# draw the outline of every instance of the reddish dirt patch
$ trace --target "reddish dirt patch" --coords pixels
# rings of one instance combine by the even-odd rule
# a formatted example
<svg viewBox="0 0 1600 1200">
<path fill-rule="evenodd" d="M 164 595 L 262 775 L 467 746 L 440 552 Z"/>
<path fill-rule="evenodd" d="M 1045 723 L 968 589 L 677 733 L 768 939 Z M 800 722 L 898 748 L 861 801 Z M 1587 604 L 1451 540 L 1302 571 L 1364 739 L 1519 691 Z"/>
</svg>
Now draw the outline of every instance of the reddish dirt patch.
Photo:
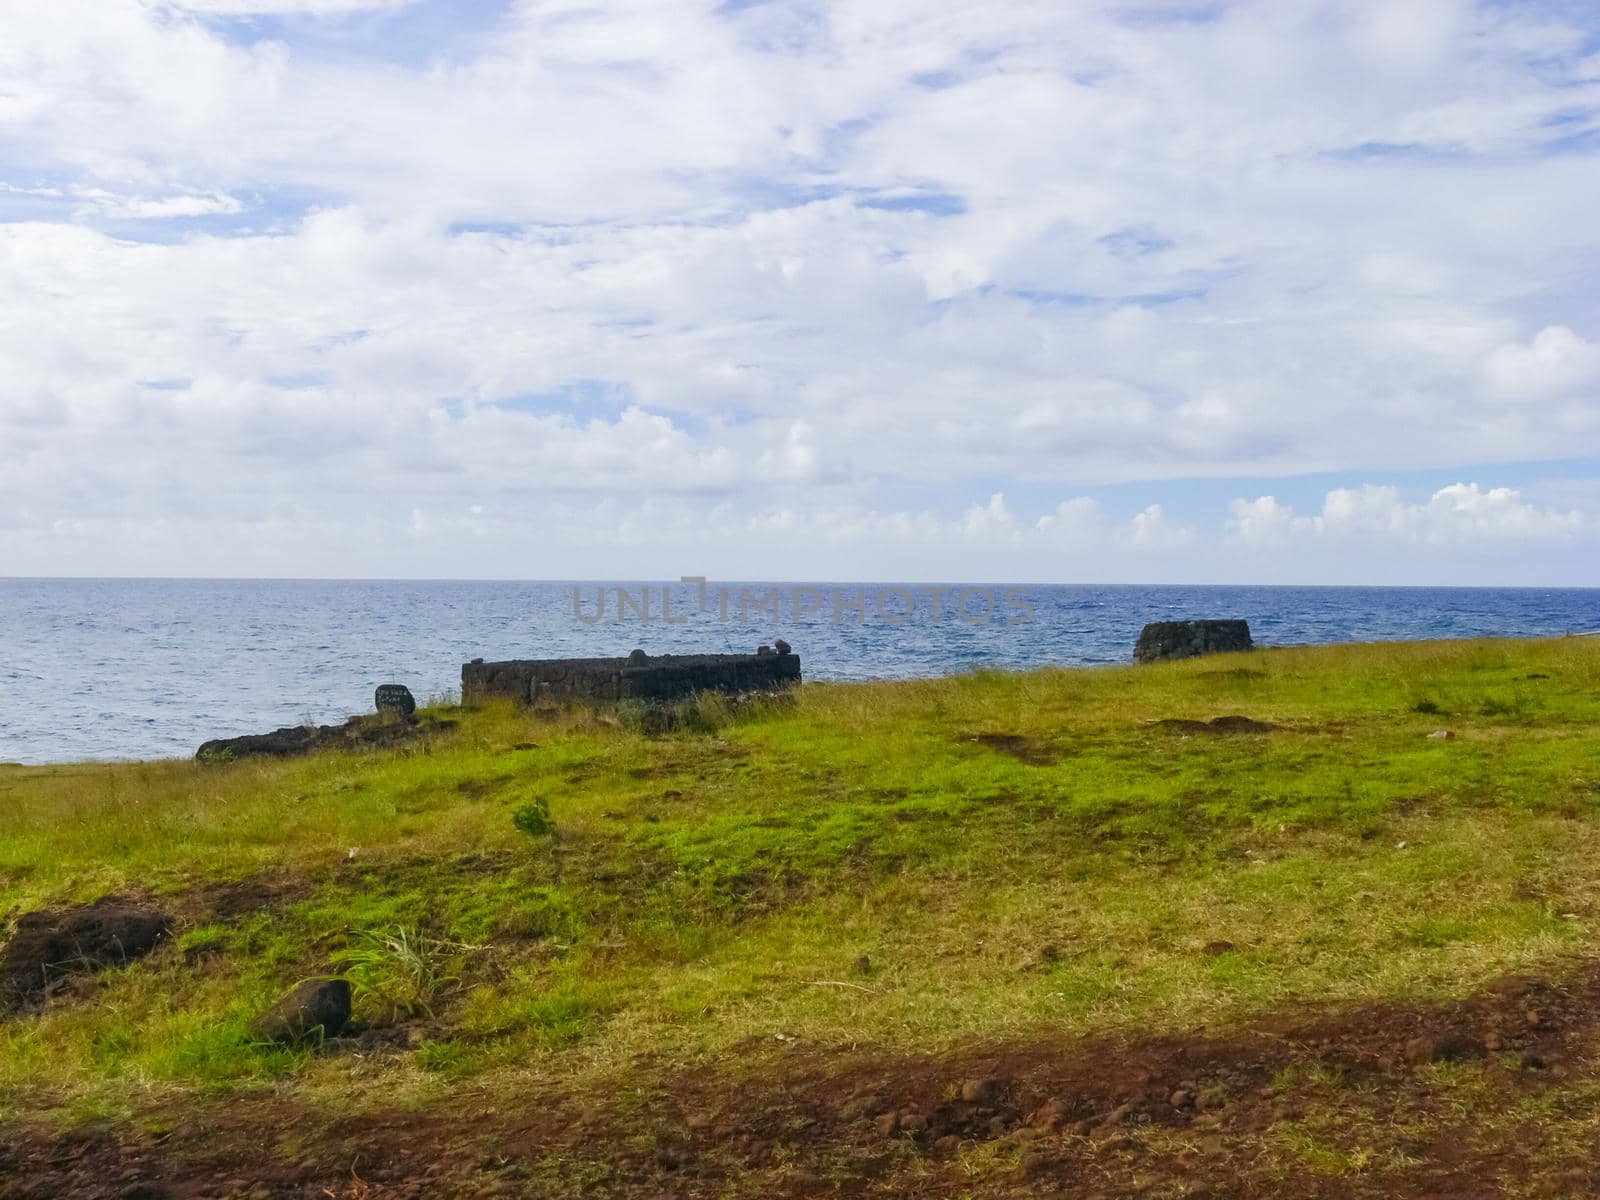
<svg viewBox="0 0 1600 1200">
<path fill-rule="evenodd" d="M 106 897 L 90 905 L 28 913 L 20 916 L 0 952 L 0 1011 L 37 1000 L 71 977 L 121 965 L 145 956 L 169 935 L 172 918 L 157 909 L 125 897 Z"/>
<path fill-rule="evenodd" d="M 1050 748 L 1034 739 L 1019 734 L 1003 732 L 984 732 L 974 736 L 973 741 L 990 749 L 1010 756 L 1029 765 L 1046 766 L 1055 763 L 1058 757 Z"/>
<path fill-rule="evenodd" d="M 1263 734 L 1281 730 L 1280 726 L 1271 723 L 1258 721 L 1241 715 L 1227 715 L 1214 718 L 1209 721 L 1169 718 L 1157 722 L 1157 728 L 1188 734 Z"/>
<path fill-rule="evenodd" d="M 280 870 L 256 873 L 239 879 L 209 883 L 185 895 L 185 908 L 199 921 L 229 924 L 257 913 L 279 910 L 307 898 L 313 890 L 313 881 L 305 873 Z"/>
<path fill-rule="evenodd" d="M 1600 1022 L 1600 966 L 1564 983 L 1509 978 L 1458 1004 L 1286 1013 L 1229 1035 L 1035 1041 L 896 1056 L 753 1041 L 723 1066 L 687 1072 L 647 1061 L 597 1095 L 464 1096 L 428 1112 L 396 1111 L 337 1120 L 274 1100 L 249 1098 L 162 1114 L 173 1131 L 160 1142 L 109 1132 L 0 1131 L 1 1195 L 17 1200 L 51 1197 L 427 1197 L 455 1195 L 773 1198 L 943 1196 L 1422 1198 L 1518 1195 L 1592 1196 L 1600 1180 L 1592 1127 L 1600 1105 L 1587 1081 Z M 1563 1088 L 1558 1112 L 1576 1124 L 1570 1143 L 1542 1123 L 1502 1121 L 1520 1102 Z M 1336 1151 L 1344 1143 L 1375 1152 L 1360 1169 L 1340 1170 L 1289 1150 L 1302 1135 Z M 1449 1074 L 1474 1073 L 1466 1122 Z"/>
</svg>

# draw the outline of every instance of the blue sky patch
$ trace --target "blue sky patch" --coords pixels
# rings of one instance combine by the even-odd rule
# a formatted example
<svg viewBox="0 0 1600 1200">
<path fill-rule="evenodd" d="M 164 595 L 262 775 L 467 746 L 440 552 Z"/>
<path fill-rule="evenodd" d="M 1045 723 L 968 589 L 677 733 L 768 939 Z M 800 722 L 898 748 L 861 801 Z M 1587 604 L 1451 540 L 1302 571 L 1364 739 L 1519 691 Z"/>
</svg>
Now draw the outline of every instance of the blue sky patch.
<svg viewBox="0 0 1600 1200">
<path fill-rule="evenodd" d="M 1123 229 L 1098 238 L 1099 243 L 1115 256 L 1125 258 L 1140 257 L 1173 248 L 1176 243 L 1151 229 Z"/>
<path fill-rule="evenodd" d="M 1183 5 L 1129 5 L 1111 10 L 1110 15 L 1120 23 L 1138 27 L 1157 27 L 1167 25 L 1193 25 L 1214 23 L 1222 18 L 1230 5 L 1218 2 Z"/>
<path fill-rule="evenodd" d="M 548 392 L 519 394 L 486 401 L 484 406 L 505 411 L 541 416 L 567 416 L 581 425 L 593 420 L 614 421 L 621 412 L 635 402 L 633 391 L 629 385 L 600 379 L 580 379 Z"/>
<path fill-rule="evenodd" d="M 1460 146 L 1438 143 L 1369 141 L 1350 146 L 1326 151 L 1324 157 L 1353 162 L 1410 161 L 1424 161 L 1444 163 L 1459 162 L 1474 156 Z"/>
<path fill-rule="evenodd" d="M 289 390 L 293 391 L 314 389 L 327 386 L 331 378 L 324 372 L 299 372 L 267 376 L 265 380 L 269 386 L 282 390 Z"/>
<path fill-rule="evenodd" d="M 436 63 L 468 60 L 485 48 L 493 34 L 504 25 L 515 7 L 511 0 L 475 0 L 467 5 L 455 0 L 414 0 L 410 3 L 337 13 L 202 14 L 193 18 L 236 45 L 251 46 L 261 42 L 282 42 L 295 54 L 330 62 L 381 62 L 416 69 Z"/>
<path fill-rule="evenodd" d="M 513 238 L 521 236 L 527 227 L 522 223 L 509 221 L 498 222 L 488 221 L 476 221 L 474 222 L 455 222 L 446 226 L 446 235 L 453 237 L 468 235 L 487 235 L 499 237 Z"/>
<path fill-rule="evenodd" d="M 941 192 L 923 192 L 905 195 L 875 195 L 857 200 L 858 207 L 895 212 L 913 212 L 942 217 L 961 216 L 968 211 L 966 201 L 958 195 Z"/>
</svg>

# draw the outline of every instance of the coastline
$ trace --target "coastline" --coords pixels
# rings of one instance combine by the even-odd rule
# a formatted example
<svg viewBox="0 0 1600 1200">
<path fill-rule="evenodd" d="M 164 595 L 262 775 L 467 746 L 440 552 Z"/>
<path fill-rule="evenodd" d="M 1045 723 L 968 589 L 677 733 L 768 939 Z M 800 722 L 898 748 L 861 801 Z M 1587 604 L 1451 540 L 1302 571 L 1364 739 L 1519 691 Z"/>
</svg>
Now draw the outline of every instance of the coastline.
<svg viewBox="0 0 1600 1200">
<path fill-rule="evenodd" d="M 932 680 L 803 686 L 788 704 L 697 708 L 693 723 L 654 733 L 605 708 L 487 704 L 413 744 L 274 760 L 65 765 L 0 772 L 0 907 L 11 931 L 0 976 L 22 981 L 0 1026 L 0 1157 L 13 1196 L 146 1194 L 293 1195 L 577 1194 L 617 1195 L 817 1194 L 820 1180 L 880 1179 L 884 1188 L 1000 1197 L 1016 1187 L 1184 1178 L 1192 1140 L 1224 1131 L 1232 1148 L 1208 1169 L 1240 1195 L 1271 1184 L 1310 1196 L 1350 1179 L 1288 1135 L 1313 1123 L 1321 1146 L 1370 1145 L 1362 1186 L 1407 1196 L 1492 1160 L 1546 1180 L 1555 1169 L 1498 1116 L 1525 1102 L 1574 1114 L 1549 1132 L 1564 1166 L 1588 1161 L 1589 1035 L 1600 1026 L 1600 912 L 1591 879 L 1600 841 L 1592 746 L 1600 720 L 1600 641 L 1574 638 L 1279 648 L 1145 666 L 972 673 Z M 8 974 L 21 928 L 110 919 L 99 903 L 164 932 L 137 958 L 128 943 L 95 966 Z M 304 1042 L 262 1024 L 307 981 L 333 978 L 348 988 L 349 1024 Z M 1415 1150 L 1465 1118 L 1479 1131 L 1472 1157 Z M 1375 1134 L 1376 1096 L 1402 1096 L 1409 1116 Z M 1326 1070 L 1361 1071 L 1383 1089 L 1328 1087 Z M 248 1161 L 233 1146 L 246 1128 L 262 1131 Z M 1506 1055 L 1546 1064 L 1507 1075 Z"/>
</svg>

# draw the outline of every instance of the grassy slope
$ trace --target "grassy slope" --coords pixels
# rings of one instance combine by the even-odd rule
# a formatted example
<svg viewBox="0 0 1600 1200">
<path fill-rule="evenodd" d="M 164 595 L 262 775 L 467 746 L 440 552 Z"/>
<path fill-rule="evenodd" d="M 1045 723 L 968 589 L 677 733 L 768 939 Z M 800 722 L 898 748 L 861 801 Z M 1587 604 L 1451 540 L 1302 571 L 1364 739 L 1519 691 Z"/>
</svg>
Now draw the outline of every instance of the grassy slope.
<svg viewBox="0 0 1600 1200">
<path fill-rule="evenodd" d="M 0 770 L 0 916 L 114 892 L 152 895 L 184 917 L 179 945 L 101 979 L 98 993 L 0 1024 L 0 1116 L 138 1118 L 187 1095 L 267 1087 L 328 1111 L 424 1104 L 462 1090 L 505 1095 L 552 1081 L 602 1092 L 644 1060 L 659 1074 L 689 1063 L 754 1064 L 786 1040 L 910 1050 L 1035 1033 L 1216 1028 L 1300 1001 L 1461 995 L 1498 973 L 1594 953 L 1600 888 L 1600 639 L 1284 649 L 1147 668 L 976 675 L 921 683 L 804 687 L 795 705 L 650 739 L 598 714 L 487 710 L 420 749 L 204 768 L 184 762 Z M 376 1026 L 408 1021 L 403 1049 L 362 1056 L 294 1053 L 251 1045 L 245 1024 L 288 985 L 341 966 L 357 979 L 357 1018 Z M 1271 735 L 1185 736 L 1153 721 L 1241 713 L 1286 727 Z M 548 801 L 558 833 L 534 839 L 513 828 L 511 813 L 536 797 Z"/>
</svg>

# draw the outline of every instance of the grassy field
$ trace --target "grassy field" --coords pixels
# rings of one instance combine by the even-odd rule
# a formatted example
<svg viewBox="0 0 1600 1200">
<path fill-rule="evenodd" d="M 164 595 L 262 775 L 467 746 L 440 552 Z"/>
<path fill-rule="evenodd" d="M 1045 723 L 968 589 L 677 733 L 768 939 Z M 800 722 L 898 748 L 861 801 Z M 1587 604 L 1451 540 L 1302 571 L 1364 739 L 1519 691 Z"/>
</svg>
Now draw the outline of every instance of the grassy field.
<svg viewBox="0 0 1600 1200">
<path fill-rule="evenodd" d="M 204 766 L 186 761 L 0 769 L 0 917 L 116 895 L 152 900 L 178 920 L 170 945 L 0 1021 L 0 1103 L 15 1195 L 48 1194 L 47 1154 L 109 1138 L 174 1195 L 1026 1194 L 1050 1179 L 1049 1194 L 1424 1194 L 1465 1160 L 1432 1156 L 1429 1129 L 1466 1125 L 1493 1151 L 1469 1168 L 1489 1195 L 1558 1194 L 1595 1165 L 1600 1078 L 1589 1071 L 1586 980 L 1600 917 L 1600 638 L 1279 649 L 1149 667 L 962 676 L 929 682 L 805 686 L 792 700 L 734 712 L 712 700 L 685 707 L 677 731 L 650 737 L 632 711 L 448 710 L 458 725 L 402 750 Z M 1532 978 L 1562 1040 L 1555 1070 L 1487 1051 L 1405 1068 L 1407 1038 L 1510 975 Z M 1045 1074 L 1092 1110 L 1103 1072 L 1082 1067 L 1092 1048 L 1112 1063 L 1146 1062 L 1124 1092 L 1189 1082 L 1169 1058 L 1222 1063 L 1168 1114 L 1055 1128 L 1029 1117 Z M 255 1043 L 248 1024 L 298 980 L 333 973 L 353 981 L 358 1035 L 298 1050 Z M 1357 1046 L 1349 1063 L 1273 1056 L 1254 1041 L 1283 1021 L 1331 1021 L 1322 1041 Z M 214 1144 L 233 1119 L 254 1131 L 273 1172 L 256 1177 Z M 873 1094 L 927 1077 L 916 1121 L 875 1115 Z M 440 1170 L 375 1168 L 372 1159 L 410 1140 Z M 917 1127 L 922 1115 L 965 1105 L 959 1137 Z M 1206 1123 L 1231 1088 L 1257 1120 Z M 1202 723 L 1239 715 L 1273 728 L 1231 733 Z M 970 1075 L 1004 1098 L 961 1099 Z M 1361 1029 L 1396 1041 L 1362 1058 Z M 994 1109 L 1001 1124 L 972 1136 L 974 1114 Z M 371 1145 L 364 1167 L 342 1152 Z"/>
</svg>

